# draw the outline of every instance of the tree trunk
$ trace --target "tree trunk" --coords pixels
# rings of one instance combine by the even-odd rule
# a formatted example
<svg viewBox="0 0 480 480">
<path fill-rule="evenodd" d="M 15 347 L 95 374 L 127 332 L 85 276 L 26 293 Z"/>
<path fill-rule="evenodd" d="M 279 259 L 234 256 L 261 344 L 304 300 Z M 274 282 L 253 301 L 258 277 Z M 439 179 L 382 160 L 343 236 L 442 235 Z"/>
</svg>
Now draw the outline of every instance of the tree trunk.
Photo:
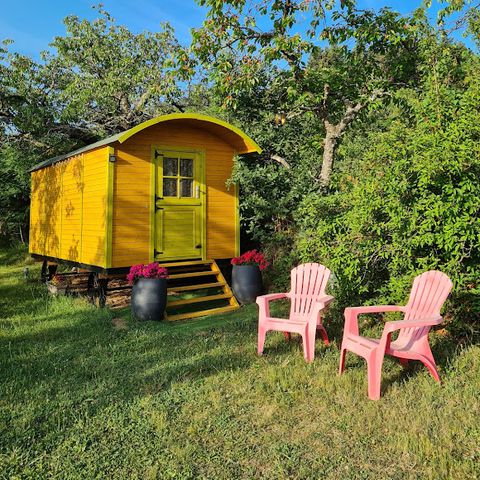
<svg viewBox="0 0 480 480">
<path fill-rule="evenodd" d="M 324 144 L 322 166 L 320 177 L 320 184 L 324 187 L 328 186 L 330 179 L 333 167 L 333 162 L 338 140 L 338 136 L 333 133 L 329 127 L 327 130 L 324 140 Z"/>
<path fill-rule="evenodd" d="M 24 237 L 22 229 L 22 225 L 20 223 L 19 226 L 19 230 L 20 240 L 23 246 L 25 244 Z"/>
<path fill-rule="evenodd" d="M 336 124 L 332 124 L 326 118 L 324 121 L 325 133 L 322 168 L 319 181 L 322 187 L 328 187 L 333 167 L 334 157 L 339 140 L 350 123 L 355 120 L 358 114 L 366 105 L 366 103 L 358 103 L 354 105 L 349 102 L 341 120 Z M 369 101 L 373 101 L 378 97 L 379 93 L 373 93 Z"/>
</svg>

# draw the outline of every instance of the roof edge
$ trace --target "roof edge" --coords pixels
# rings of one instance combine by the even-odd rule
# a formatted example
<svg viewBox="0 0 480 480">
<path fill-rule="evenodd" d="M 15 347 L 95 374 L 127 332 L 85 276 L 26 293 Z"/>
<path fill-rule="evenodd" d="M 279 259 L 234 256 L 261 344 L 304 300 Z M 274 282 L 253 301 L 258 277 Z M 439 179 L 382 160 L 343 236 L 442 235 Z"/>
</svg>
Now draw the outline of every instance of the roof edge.
<svg viewBox="0 0 480 480">
<path fill-rule="evenodd" d="M 123 143 L 131 137 L 144 129 L 159 123 L 175 120 L 189 119 L 212 123 L 224 127 L 237 135 L 244 141 L 248 148 L 244 151 L 239 151 L 240 154 L 249 153 L 261 153 L 262 149 L 256 142 L 239 128 L 227 122 L 208 115 L 192 113 L 173 113 L 159 116 L 144 122 L 130 129 L 98 141 L 94 143 L 65 154 L 53 157 L 33 166 L 27 170 L 30 173 L 41 169 L 72 157 L 92 150 L 100 147 L 109 145 L 117 141 Z"/>
<path fill-rule="evenodd" d="M 262 151 L 261 147 L 249 136 L 237 127 L 227 122 L 205 114 L 187 113 L 175 113 L 160 116 L 144 122 L 120 134 L 118 141 L 122 143 L 140 131 L 156 124 L 168 121 L 174 120 L 191 119 L 215 124 L 224 127 L 242 138 L 249 147 L 248 151 L 238 152 L 239 153 L 261 153 Z"/>
</svg>

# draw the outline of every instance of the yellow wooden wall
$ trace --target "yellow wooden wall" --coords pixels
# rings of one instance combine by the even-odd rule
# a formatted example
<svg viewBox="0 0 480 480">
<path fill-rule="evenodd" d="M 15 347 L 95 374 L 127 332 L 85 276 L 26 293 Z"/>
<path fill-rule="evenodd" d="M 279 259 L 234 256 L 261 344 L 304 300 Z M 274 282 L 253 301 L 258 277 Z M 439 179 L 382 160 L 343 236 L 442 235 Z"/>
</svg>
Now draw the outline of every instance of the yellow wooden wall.
<svg viewBox="0 0 480 480">
<path fill-rule="evenodd" d="M 37 254 L 97 266 L 106 267 L 105 242 L 106 235 L 108 152 L 108 147 L 102 147 L 71 158 L 48 167 L 32 172 L 31 188 L 30 237 L 29 252 Z"/>
<path fill-rule="evenodd" d="M 235 255 L 236 235 L 236 212 L 235 191 L 233 187 L 227 190 L 226 181 L 231 175 L 234 152 L 232 147 L 219 137 L 205 130 L 180 122 L 169 122 L 152 126 L 136 134 L 122 144 L 115 144 L 116 163 L 114 181 L 113 238 L 113 252 L 112 267 L 120 267 L 149 262 L 154 247 L 150 245 L 151 237 L 151 209 L 153 196 L 151 176 L 151 146 L 176 147 L 188 148 L 205 151 L 207 196 L 207 221 L 206 225 L 207 237 L 207 258 L 228 258 Z"/>
</svg>

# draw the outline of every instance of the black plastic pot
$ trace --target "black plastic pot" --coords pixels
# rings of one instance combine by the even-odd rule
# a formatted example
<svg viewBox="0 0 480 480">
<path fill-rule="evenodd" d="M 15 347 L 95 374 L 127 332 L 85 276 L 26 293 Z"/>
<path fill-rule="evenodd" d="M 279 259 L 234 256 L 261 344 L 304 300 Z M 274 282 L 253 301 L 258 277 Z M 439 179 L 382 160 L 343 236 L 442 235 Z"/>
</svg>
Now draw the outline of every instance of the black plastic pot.
<svg viewBox="0 0 480 480">
<path fill-rule="evenodd" d="M 254 303 L 256 299 L 262 292 L 263 287 L 261 271 L 257 265 L 233 265 L 232 274 L 232 286 L 235 296 L 240 303 L 245 304 Z"/>
<path fill-rule="evenodd" d="M 142 321 L 151 320 L 163 320 L 167 301 L 167 280 L 164 278 L 159 279 L 147 278 L 140 278 L 135 281 L 132 289 L 131 304 L 132 313 L 135 318 Z"/>
</svg>

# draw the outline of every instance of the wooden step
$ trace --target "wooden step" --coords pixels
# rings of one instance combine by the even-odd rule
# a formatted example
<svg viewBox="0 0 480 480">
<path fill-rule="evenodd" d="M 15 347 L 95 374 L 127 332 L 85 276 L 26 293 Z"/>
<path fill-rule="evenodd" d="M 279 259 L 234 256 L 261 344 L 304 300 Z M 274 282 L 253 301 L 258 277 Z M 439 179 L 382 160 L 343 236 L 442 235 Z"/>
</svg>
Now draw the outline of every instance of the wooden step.
<svg viewBox="0 0 480 480">
<path fill-rule="evenodd" d="M 195 261 L 174 262 L 170 263 L 160 263 L 158 264 L 162 267 L 168 268 L 179 267 L 189 266 L 202 265 L 211 265 L 213 262 L 213 260 L 197 260 Z"/>
<path fill-rule="evenodd" d="M 215 288 L 222 287 L 226 285 L 226 282 L 221 281 L 223 282 L 216 282 L 201 284 L 174 287 L 168 288 L 167 291 L 168 293 L 177 292 L 189 291 L 194 290 L 198 290 L 210 288 Z"/>
<path fill-rule="evenodd" d="M 218 275 L 218 272 L 217 272 L 210 270 L 209 271 L 193 272 L 189 273 L 175 274 L 169 275 L 168 278 L 169 279 L 173 280 L 174 279 L 189 278 L 205 276 L 212 275 Z"/>
<path fill-rule="evenodd" d="M 200 317 L 204 316 L 217 314 L 229 312 L 237 310 L 240 307 L 234 306 L 229 305 L 229 306 L 222 307 L 193 312 L 188 312 L 179 314 L 171 315 L 166 315 L 166 320 L 170 321 Z"/>
<path fill-rule="evenodd" d="M 192 304 L 218 300 L 224 299 L 228 299 L 232 297 L 232 295 L 228 293 L 223 293 L 225 294 L 220 294 L 201 297 L 194 297 L 187 299 L 167 301 L 167 308 Z"/>
</svg>

